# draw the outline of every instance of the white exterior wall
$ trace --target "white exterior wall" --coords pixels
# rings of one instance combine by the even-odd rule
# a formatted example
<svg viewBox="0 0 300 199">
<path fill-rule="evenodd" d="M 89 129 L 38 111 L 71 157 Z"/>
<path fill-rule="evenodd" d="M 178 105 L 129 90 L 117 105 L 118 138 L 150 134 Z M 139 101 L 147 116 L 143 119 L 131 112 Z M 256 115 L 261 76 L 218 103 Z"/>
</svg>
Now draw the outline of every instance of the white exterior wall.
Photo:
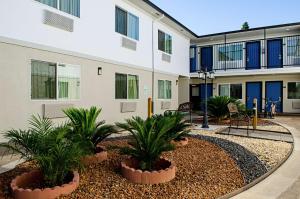
<svg viewBox="0 0 300 199">
<path fill-rule="evenodd" d="M 140 8 L 125 0 L 91 1 L 81 0 L 81 9 L 80 18 L 68 14 L 33 0 L 1 0 L 0 5 L 0 37 L 15 39 L 65 50 L 119 62 L 125 65 L 130 65 L 151 70 L 152 68 L 152 21 L 155 19 Z M 189 57 L 188 52 L 190 41 L 188 38 L 166 25 L 156 20 L 154 27 L 154 40 L 155 70 L 180 75 L 189 76 Z M 139 35 L 140 39 L 137 42 L 137 50 L 134 51 L 121 47 L 121 38 L 125 36 L 115 32 L 115 7 L 116 5 L 126 10 L 139 17 Z M 74 32 L 68 32 L 43 24 L 43 11 L 45 9 L 73 19 L 74 21 Z M 171 35 L 173 40 L 172 59 L 171 63 L 161 61 L 161 56 L 157 46 L 158 28 Z"/>
</svg>

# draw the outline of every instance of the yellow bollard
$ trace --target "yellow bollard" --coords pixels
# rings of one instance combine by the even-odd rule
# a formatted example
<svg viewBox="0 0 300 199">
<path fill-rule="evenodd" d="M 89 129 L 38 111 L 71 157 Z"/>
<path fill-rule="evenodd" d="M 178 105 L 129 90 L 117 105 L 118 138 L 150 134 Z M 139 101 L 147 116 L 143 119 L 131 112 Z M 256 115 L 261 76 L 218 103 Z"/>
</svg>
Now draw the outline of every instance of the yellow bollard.
<svg viewBox="0 0 300 199">
<path fill-rule="evenodd" d="M 150 96 L 148 99 L 148 118 L 152 117 L 153 113 L 152 106 L 152 99 Z"/>
<path fill-rule="evenodd" d="M 257 105 L 257 98 L 254 98 L 253 100 L 253 104 L 254 108 L 253 106 L 254 113 L 253 122 L 253 129 L 257 129 L 258 116 Z"/>
</svg>

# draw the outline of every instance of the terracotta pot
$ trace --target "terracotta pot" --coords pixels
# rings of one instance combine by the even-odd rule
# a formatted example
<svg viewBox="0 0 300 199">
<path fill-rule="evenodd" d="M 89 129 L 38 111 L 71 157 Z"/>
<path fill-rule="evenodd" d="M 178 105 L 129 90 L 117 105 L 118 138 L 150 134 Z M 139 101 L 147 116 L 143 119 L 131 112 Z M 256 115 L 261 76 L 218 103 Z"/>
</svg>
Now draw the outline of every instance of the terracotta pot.
<svg viewBox="0 0 300 199">
<path fill-rule="evenodd" d="M 150 171 L 144 171 L 137 169 L 138 167 L 139 162 L 136 160 L 132 158 L 131 158 L 121 162 L 121 170 L 123 177 L 124 177 L 130 181 L 135 183 L 146 184 L 155 184 L 164 183 L 170 181 L 175 178 L 176 170 L 176 168 L 174 164 L 170 161 L 166 159 L 161 158 L 157 163 L 157 165 L 161 168 L 166 168 L 157 171 L 153 171 L 149 172 Z"/>
<path fill-rule="evenodd" d="M 175 145 L 176 147 L 180 147 L 184 146 L 188 144 L 188 138 L 184 137 L 182 140 L 178 141 L 173 140 L 171 143 Z"/>
<path fill-rule="evenodd" d="M 35 171 L 28 172 L 16 177 L 17 178 L 13 179 L 10 185 L 13 193 L 13 197 L 16 199 L 53 199 L 58 197 L 61 195 L 67 195 L 73 192 L 79 185 L 79 176 L 78 172 L 73 172 L 73 180 L 67 184 L 64 184 L 60 186 L 56 186 L 51 188 L 39 189 L 23 189 L 22 187 L 26 186 L 26 184 L 28 184 L 36 182 L 42 182 L 43 180 L 42 173 L 38 170 L 33 170 Z"/>
<path fill-rule="evenodd" d="M 107 160 L 107 150 L 106 152 L 104 147 L 102 147 L 98 146 L 97 149 L 100 152 L 95 153 L 94 155 L 90 155 L 83 157 L 81 161 L 82 161 L 82 165 L 83 164 L 86 166 L 102 162 L 102 161 Z"/>
</svg>

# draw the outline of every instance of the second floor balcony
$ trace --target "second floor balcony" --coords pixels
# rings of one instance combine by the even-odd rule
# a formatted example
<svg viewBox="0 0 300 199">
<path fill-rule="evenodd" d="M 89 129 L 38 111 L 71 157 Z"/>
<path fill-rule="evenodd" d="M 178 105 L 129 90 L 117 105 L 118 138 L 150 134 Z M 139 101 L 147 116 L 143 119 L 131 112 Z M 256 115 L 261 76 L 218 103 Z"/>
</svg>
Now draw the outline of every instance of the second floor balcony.
<svg viewBox="0 0 300 199">
<path fill-rule="evenodd" d="M 190 71 L 191 73 L 199 71 L 202 68 L 207 68 L 207 70 L 221 71 L 244 70 L 265 69 L 269 69 L 291 67 L 300 67 L 300 35 L 292 35 L 294 36 L 276 37 L 271 37 L 263 39 L 239 41 L 237 42 L 226 42 L 226 37 L 224 42 L 211 45 L 201 45 L 201 43 L 190 48 Z"/>
</svg>

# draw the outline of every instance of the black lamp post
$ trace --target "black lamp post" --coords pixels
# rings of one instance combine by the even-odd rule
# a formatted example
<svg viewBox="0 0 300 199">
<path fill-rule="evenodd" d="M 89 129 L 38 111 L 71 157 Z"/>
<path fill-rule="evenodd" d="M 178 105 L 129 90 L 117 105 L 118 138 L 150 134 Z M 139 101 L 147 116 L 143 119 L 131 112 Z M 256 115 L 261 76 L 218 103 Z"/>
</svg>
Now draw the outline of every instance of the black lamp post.
<svg viewBox="0 0 300 199">
<path fill-rule="evenodd" d="M 204 115 L 203 119 L 202 128 L 209 128 L 208 123 L 208 119 L 207 102 L 207 78 L 212 79 L 214 79 L 214 72 L 212 71 L 207 71 L 207 68 L 204 69 L 206 70 L 202 70 L 198 71 L 199 78 L 205 80 L 205 100 Z"/>
</svg>

